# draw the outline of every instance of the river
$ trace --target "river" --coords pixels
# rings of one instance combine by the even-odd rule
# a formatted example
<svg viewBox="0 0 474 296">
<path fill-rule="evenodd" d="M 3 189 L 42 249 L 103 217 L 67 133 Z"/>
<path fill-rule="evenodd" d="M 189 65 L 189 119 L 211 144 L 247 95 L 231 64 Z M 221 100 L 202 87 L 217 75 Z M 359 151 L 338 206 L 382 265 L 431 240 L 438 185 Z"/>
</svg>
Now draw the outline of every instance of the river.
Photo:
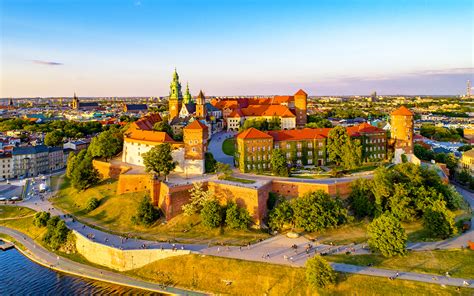
<svg viewBox="0 0 474 296">
<path fill-rule="evenodd" d="M 107 283 L 68 275 L 51 270 L 35 263 L 31 261 L 15 249 L 11 249 L 7 251 L 0 251 L 0 295 L 106 295 L 110 294 L 119 295 L 160 295 L 160 294 Z"/>
</svg>

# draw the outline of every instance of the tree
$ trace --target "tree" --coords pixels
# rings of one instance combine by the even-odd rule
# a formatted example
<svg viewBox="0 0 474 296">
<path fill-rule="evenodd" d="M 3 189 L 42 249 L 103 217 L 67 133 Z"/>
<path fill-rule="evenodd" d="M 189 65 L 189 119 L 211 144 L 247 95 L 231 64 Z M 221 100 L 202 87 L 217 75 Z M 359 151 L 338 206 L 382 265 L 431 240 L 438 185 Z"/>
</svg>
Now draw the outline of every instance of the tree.
<svg viewBox="0 0 474 296">
<path fill-rule="evenodd" d="M 459 162 L 458 158 L 452 153 L 447 154 L 447 155 L 445 163 L 446 163 L 446 167 L 449 169 L 450 175 L 451 176 L 453 176 L 455 174 L 457 167 L 458 169 L 458 162 Z"/>
<path fill-rule="evenodd" d="M 367 230 L 369 238 L 368 243 L 371 248 L 380 252 L 384 257 L 391 257 L 397 255 L 406 255 L 406 248 L 407 236 L 399 220 L 394 217 L 389 213 L 385 213 L 376 218 L 368 225 Z"/>
<path fill-rule="evenodd" d="M 375 197 L 372 191 L 373 187 L 373 181 L 369 179 L 358 179 L 351 183 L 351 192 L 349 198 L 350 207 L 354 214 L 358 218 L 363 218 L 368 216 L 373 217 L 375 213 Z"/>
<path fill-rule="evenodd" d="M 315 255 L 315 256 L 307 260 L 305 264 L 306 270 L 306 279 L 308 283 L 315 287 L 319 288 L 323 288 L 329 285 L 336 283 L 336 273 L 328 262 L 320 255 Z"/>
<path fill-rule="evenodd" d="M 43 237 L 43 241 L 50 247 L 56 251 L 67 239 L 68 235 L 70 231 L 67 227 L 64 221 L 59 218 L 57 215 L 48 220 L 47 225 L 47 231 Z"/>
<path fill-rule="evenodd" d="M 279 202 L 277 206 L 272 209 L 269 214 L 269 224 L 270 228 L 274 230 L 278 230 L 283 228 L 285 224 L 292 224 L 293 226 L 293 210 L 290 203 L 286 200 L 283 199 L 283 200 Z"/>
<path fill-rule="evenodd" d="M 63 133 L 60 131 L 56 130 L 51 132 L 46 133 L 44 140 L 45 145 L 50 146 L 60 146 L 63 142 Z"/>
<path fill-rule="evenodd" d="M 469 144 L 461 146 L 457 149 L 459 152 L 463 152 L 468 151 L 472 149 L 472 146 Z"/>
<path fill-rule="evenodd" d="M 77 162 L 76 156 L 74 152 L 70 152 L 68 156 L 67 163 L 66 172 L 66 176 L 67 178 L 71 178 L 72 176 L 72 172 L 73 172 Z"/>
<path fill-rule="evenodd" d="M 97 136 L 93 138 L 90 145 L 88 149 L 93 157 L 105 158 L 106 161 L 116 155 L 122 150 L 123 144 L 123 134 L 119 129 L 115 128 L 111 128 L 111 129 L 104 131 Z"/>
<path fill-rule="evenodd" d="M 172 127 L 168 124 L 167 120 L 161 120 L 163 121 L 156 122 L 153 126 L 153 130 L 167 133 L 169 135 L 172 137 L 174 136 L 173 133 Z"/>
<path fill-rule="evenodd" d="M 156 177 L 160 177 L 162 174 L 166 178 L 175 168 L 177 164 L 173 159 L 171 152 L 171 145 L 168 143 L 164 143 L 153 147 L 151 150 L 143 154 L 143 164 L 144 162 L 146 172 L 151 172 Z"/>
<path fill-rule="evenodd" d="M 90 198 L 87 204 L 86 211 L 86 212 L 90 212 L 94 210 L 98 207 L 99 207 L 100 203 L 100 202 L 97 198 L 93 197 L 91 198 Z"/>
<path fill-rule="evenodd" d="M 98 183 L 100 179 L 99 172 L 93 167 L 92 160 L 92 156 L 86 153 L 82 154 L 83 150 L 78 154 L 77 158 L 77 162 L 71 174 L 71 182 L 74 188 L 78 190 L 84 190 Z M 83 156 L 83 159 L 80 158 Z"/>
<path fill-rule="evenodd" d="M 251 218 L 248 212 L 245 208 L 238 207 L 236 203 L 234 202 L 230 202 L 227 204 L 226 211 L 226 217 L 225 222 L 228 227 L 232 229 L 247 229 L 250 222 L 251 222 Z"/>
<path fill-rule="evenodd" d="M 311 128 L 330 128 L 332 127 L 332 123 L 329 120 L 317 115 L 308 115 L 308 119 L 307 117 L 308 122 L 306 125 L 306 127 Z"/>
<path fill-rule="evenodd" d="M 446 208 L 446 202 L 442 200 L 438 200 L 433 202 L 431 206 L 427 208 L 423 216 L 423 221 L 424 227 L 428 233 L 430 237 L 445 239 L 452 235 L 457 233 L 457 229 L 455 225 L 454 214 Z"/>
<path fill-rule="evenodd" d="M 464 184 L 468 184 L 469 183 L 471 179 L 471 175 L 469 171 L 469 170 L 464 168 L 464 169 L 460 170 L 462 171 L 458 174 L 458 179 L 460 183 Z"/>
<path fill-rule="evenodd" d="M 42 212 L 37 212 L 34 217 L 33 224 L 34 225 L 38 227 L 43 227 L 47 226 L 47 224 L 50 218 L 50 213 L 48 212 L 44 212 L 44 211 Z"/>
<path fill-rule="evenodd" d="M 160 216 L 160 210 L 157 209 L 151 204 L 149 196 L 145 195 L 142 199 L 138 206 L 136 215 L 132 216 L 132 223 L 142 225 L 149 226 L 153 224 Z"/>
<path fill-rule="evenodd" d="M 342 164 L 345 169 L 354 169 L 361 165 L 360 164 L 362 159 L 362 147 L 359 140 L 352 140 L 349 138 L 342 148 L 342 152 L 341 159 Z"/>
<path fill-rule="evenodd" d="M 345 128 L 341 126 L 337 126 L 332 128 L 328 134 L 328 148 L 329 159 L 335 162 L 337 166 L 340 164 L 343 158 L 345 151 L 344 151 L 346 144 L 350 138 Z"/>
<path fill-rule="evenodd" d="M 216 171 L 217 162 L 214 158 L 212 153 L 210 152 L 206 152 L 205 155 L 205 172 L 208 173 L 212 173 Z"/>
<path fill-rule="evenodd" d="M 286 156 L 285 155 L 281 149 L 274 149 L 272 152 L 271 162 L 272 172 L 275 175 L 284 177 L 288 177 L 289 173 Z"/>
<path fill-rule="evenodd" d="M 204 226 L 211 228 L 215 228 L 220 226 L 222 222 L 222 209 L 218 202 L 215 200 L 210 200 L 206 202 L 205 202 L 201 211 L 201 218 Z"/>
<path fill-rule="evenodd" d="M 192 215 L 201 211 L 205 203 L 210 200 L 214 199 L 214 195 L 212 191 L 204 191 L 202 182 L 197 182 L 193 184 L 193 188 L 189 190 L 190 194 L 190 202 L 182 206 L 182 210 L 184 211 L 185 215 Z"/>
<path fill-rule="evenodd" d="M 330 227 L 334 227 L 345 223 L 347 219 L 347 210 L 343 207 L 342 203 L 339 199 L 330 197 L 327 193 L 319 189 L 318 191 L 310 192 L 304 195 L 303 197 L 292 200 L 292 207 L 294 215 L 295 226 L 303 228 L 306 231 L 319 231 Z"/>
<path fill-rule="evenodd" d="M 219 178 L 224 177 L 222 178 L 227 178 L 232 175 L 232 170 L 229 164 L 225 164 L 220 162 L 217 162 L 216 167 L 216 172 L 219 176 Z"/>
</svg>

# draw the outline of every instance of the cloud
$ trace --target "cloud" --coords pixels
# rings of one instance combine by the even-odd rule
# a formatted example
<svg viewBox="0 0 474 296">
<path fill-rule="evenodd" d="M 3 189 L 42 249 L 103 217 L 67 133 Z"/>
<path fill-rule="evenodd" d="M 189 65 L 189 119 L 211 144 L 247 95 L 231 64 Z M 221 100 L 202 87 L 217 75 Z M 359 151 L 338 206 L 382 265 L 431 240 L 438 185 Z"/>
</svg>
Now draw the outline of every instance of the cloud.
<svg viewBox="0 0 474 296">
<path fill-rule="evenodd" d="M 63 63 L 51 61 L 36 60 L 32 60 L 33 63 L 42 65 L 55 66 L 59 66 L 63 65 Z"/>
</svg>

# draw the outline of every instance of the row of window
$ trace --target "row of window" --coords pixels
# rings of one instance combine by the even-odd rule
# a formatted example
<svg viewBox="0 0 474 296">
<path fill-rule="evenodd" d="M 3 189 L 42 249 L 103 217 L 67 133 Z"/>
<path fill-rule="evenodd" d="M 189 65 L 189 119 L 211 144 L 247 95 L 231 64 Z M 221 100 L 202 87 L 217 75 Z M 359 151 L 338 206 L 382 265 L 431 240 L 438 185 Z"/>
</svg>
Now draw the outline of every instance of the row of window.
<svg viewBox="0 0 474 296">
<path fill-rule="evenodd" d="M 371 146 L 373 147 L 368 147 L 367 146 L 366 151 L 374 151 L 381 150 L 385 150 L 385 147 L 383 146 Z"/>
<path fill-rule="evenodd" d="M 368 138 L 367 143 L 384 143 L 385 141 L 385 139 L 383 138 L 380 138 L 376 139 L 369 139 Z"/>
</svg>

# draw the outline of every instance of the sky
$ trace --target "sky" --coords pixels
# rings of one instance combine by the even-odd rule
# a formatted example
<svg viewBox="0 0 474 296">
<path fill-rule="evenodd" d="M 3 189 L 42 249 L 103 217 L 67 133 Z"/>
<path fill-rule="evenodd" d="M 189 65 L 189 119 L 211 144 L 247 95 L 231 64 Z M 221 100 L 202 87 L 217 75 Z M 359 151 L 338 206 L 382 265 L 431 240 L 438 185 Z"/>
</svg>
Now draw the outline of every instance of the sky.
<svg viewBox="0 0 474 296">
<path fill-rule="evenodd" d="M 183 87 L 188 81 L 192 94 L 196 95 L 201 88 L 207 95 L 255 95 L 292 94 L 302 87 L 311 95 L 364 95 L 375 91 L 379 94 L 445 95 L 466 93 L 466 80 L 474 81 L 474 0 L 312 0 L 308 1 L 250 0 L 233 1 L 223 0 L 0 0 L 0 97 L 30 97 L 71 96 L 75 91 L 80 96 L 168 96 L 173 70 L 177 68 Z"/>
</svg>

